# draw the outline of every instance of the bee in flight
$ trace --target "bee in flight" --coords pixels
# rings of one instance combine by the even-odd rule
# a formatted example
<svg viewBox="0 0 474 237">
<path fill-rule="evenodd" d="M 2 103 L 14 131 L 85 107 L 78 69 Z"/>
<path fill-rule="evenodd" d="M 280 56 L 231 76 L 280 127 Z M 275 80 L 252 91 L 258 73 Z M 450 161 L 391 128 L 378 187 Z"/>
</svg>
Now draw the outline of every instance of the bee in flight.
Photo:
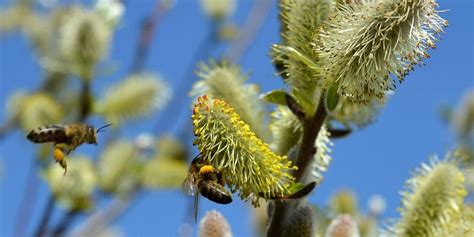
<svg viewBox="0 0 474 237">
<path fill-rule="evenodd" d="M 97 134 L 103 129 L 112 125 L 108 124 L 103 126 L 96 130 L 95 130 L 94 126 L 80 123 L 67 124 L 69 125 L 55 124 L 42 126 L 32 130 L 27 136 L 27 139 L 35 143 L 41 143 L 54 142 L 54 147 L 53 156 L 56 162 L 58 162 L 65 171 L 65 175 L 67 171 L 67 164 L 64 156 L 67 155 L 77 147 L 84 143 L 97 145 Z"/>
<path fill-rule="evenodd" d="M 213 166 L 201 164 L 200 160 L 198 155 L 192 162 L 187 175 L 186 179 L 184 180 L 182 188 L 184 193 L 191 196 L 194 196 L 194 218 L 197 222 L 198 202 L 199 194 L 214 202 L 221 204 L 227 204 L 232 202 L 231 194 L 224 186 L 225 184 L 221 172 L 214 168 Z"/>
</svg>

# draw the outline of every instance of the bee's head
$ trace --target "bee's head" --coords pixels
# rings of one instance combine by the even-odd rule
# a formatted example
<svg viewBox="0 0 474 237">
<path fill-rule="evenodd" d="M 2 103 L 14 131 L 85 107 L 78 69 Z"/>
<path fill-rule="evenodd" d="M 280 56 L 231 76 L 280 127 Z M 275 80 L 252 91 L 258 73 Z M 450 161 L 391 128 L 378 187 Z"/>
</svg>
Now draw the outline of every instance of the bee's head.
<svg viewBox="0 0 474 237">
<path fill-rule="evenodd" d="M 96 130 L 95 130 L 93 126 L 89 125 L 87 125 L 87 134 L 90 136 L 86 138 L 89 144 L 93 144 L 97 145 L 98 144 L 97 139 L 97 134 L 103 129 L 107 127 L 112 125 L 113 124 L 108 124 L 101 127 Z"/>
<path fill-rule="evenodd" d="M 87 143 L 89 144 L 93 144 L 97 145 L 97 133 L 92 125 L 87 125 L 86 130 L 87 128 L 86 139 Z"/>
</svg>

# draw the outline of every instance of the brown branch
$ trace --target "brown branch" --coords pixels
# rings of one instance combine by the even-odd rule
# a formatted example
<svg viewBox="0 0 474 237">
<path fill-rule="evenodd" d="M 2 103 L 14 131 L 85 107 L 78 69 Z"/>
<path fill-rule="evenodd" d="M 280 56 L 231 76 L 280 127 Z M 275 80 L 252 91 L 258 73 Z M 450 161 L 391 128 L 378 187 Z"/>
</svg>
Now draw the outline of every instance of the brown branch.
<svg viewBox="0 0 474 237">
<path fill-rule="evenodd" d="M 132 201 L 138 195 L 140 188 L 137 184 L 133 189 L 129 191 L 127 196 L 119 198 L 114 199 L 110 205 L 96 212 L 89 217 L 87 219 L 83 224 L 71 232 L 71 236 L 75 237 L 84 236 L 93 236 L 99 234 L 107 225 L 111 223 L 121 215 L 129 208 Z"/>
<path fill-rule="evenodd" d="M 325 121 L 327 114 L 324 104 L 325 92 L 323 92 L 314 115 L 308 118 L 303 121 L 303 133 L 302 140 L 295 164 L 299 168 L 294 173 L 296 181 L 300 182 L 306 171 L 306 170 L 310 165 L 314 155 L 317 151 L 314 145 L 319 132 Z M 278 237 L 282 236 L 285 225 L 286 218 L 291 214 L 291 210 L 299 204 L 299 200 L 285 202 L 275 201 L 274 211 L 273 211 L 267 230 L 267 237 Z"/>
</svg>

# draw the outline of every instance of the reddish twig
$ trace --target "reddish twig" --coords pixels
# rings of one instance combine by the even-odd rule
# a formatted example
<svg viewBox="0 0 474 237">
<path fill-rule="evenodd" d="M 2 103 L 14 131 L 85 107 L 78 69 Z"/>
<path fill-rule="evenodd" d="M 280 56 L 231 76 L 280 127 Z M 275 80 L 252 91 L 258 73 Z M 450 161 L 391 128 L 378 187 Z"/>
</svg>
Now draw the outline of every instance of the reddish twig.
<svg viewBox="0 0 474 237">
<path fill-rule="evenodd" d="M 141 32 L 137 42 L 135 54 L 132 63 L 131 73 L 137 72 L 143 70 L 148 54 L 151 41 L 152 41 L 155 30 L 156 31 L 158 24 L 169 8 L 169 3 L 166 1 L 161 1 L 157 0 L 153 11 L 150 16 L 146 17 L 143 22 L 141 28 Z"/>
</svg>

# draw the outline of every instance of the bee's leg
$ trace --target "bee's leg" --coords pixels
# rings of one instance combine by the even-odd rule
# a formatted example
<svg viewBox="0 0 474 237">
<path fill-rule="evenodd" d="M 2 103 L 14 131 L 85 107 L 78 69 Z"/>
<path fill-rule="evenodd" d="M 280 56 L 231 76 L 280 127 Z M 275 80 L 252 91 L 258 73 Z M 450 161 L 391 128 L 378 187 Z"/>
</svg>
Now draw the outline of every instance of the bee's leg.
<svg viewBox="0 0 474 237">
<path fill-rule="evenodd" d="M 200 154 L 199 154 L 193 159 L 191 164 L 195 166 L 198 166 L 200 159 Z"/>
<path fill-rule="evenodd" d="M 64 159 L 65 155 L 63 149 L 59 147 L 55 147 L 54 149 L 53 156 L 56 162 L 60 162 Z"/>
<path fill-rule="evenodd" d="M 222 176 L 222 173 L 218 171 L 216 173 L 217 178 L 217 182 L 221 185 L 224 185 L 225 184 L 224 180 Z"/>
<path fill-rule="evenodd" d="M 64 175 L 66 175 L 67 171 L 67 164 L 66 159 L 63 159 L 63 160 L 59 162 L 59 163 L 64 170 Z"/>
<path fill-rule="evenodd" d="M 65 168 L 65 175 L 67 172 L 67 164 L 65 158 L 64 147 L 60 144 L 56 144 L 54 148 L 53 156 L 56 162 L 60 162 L 59 163 L 64 170 Z"/>
<path fill-rule="evenodd" d="M 65 145 L 64 149 L 63 149 L 66 154 L 67 155 L 68 155 L 73 151 L 74 151 L 77 146 L 71 145 Z"/>
</svg>

